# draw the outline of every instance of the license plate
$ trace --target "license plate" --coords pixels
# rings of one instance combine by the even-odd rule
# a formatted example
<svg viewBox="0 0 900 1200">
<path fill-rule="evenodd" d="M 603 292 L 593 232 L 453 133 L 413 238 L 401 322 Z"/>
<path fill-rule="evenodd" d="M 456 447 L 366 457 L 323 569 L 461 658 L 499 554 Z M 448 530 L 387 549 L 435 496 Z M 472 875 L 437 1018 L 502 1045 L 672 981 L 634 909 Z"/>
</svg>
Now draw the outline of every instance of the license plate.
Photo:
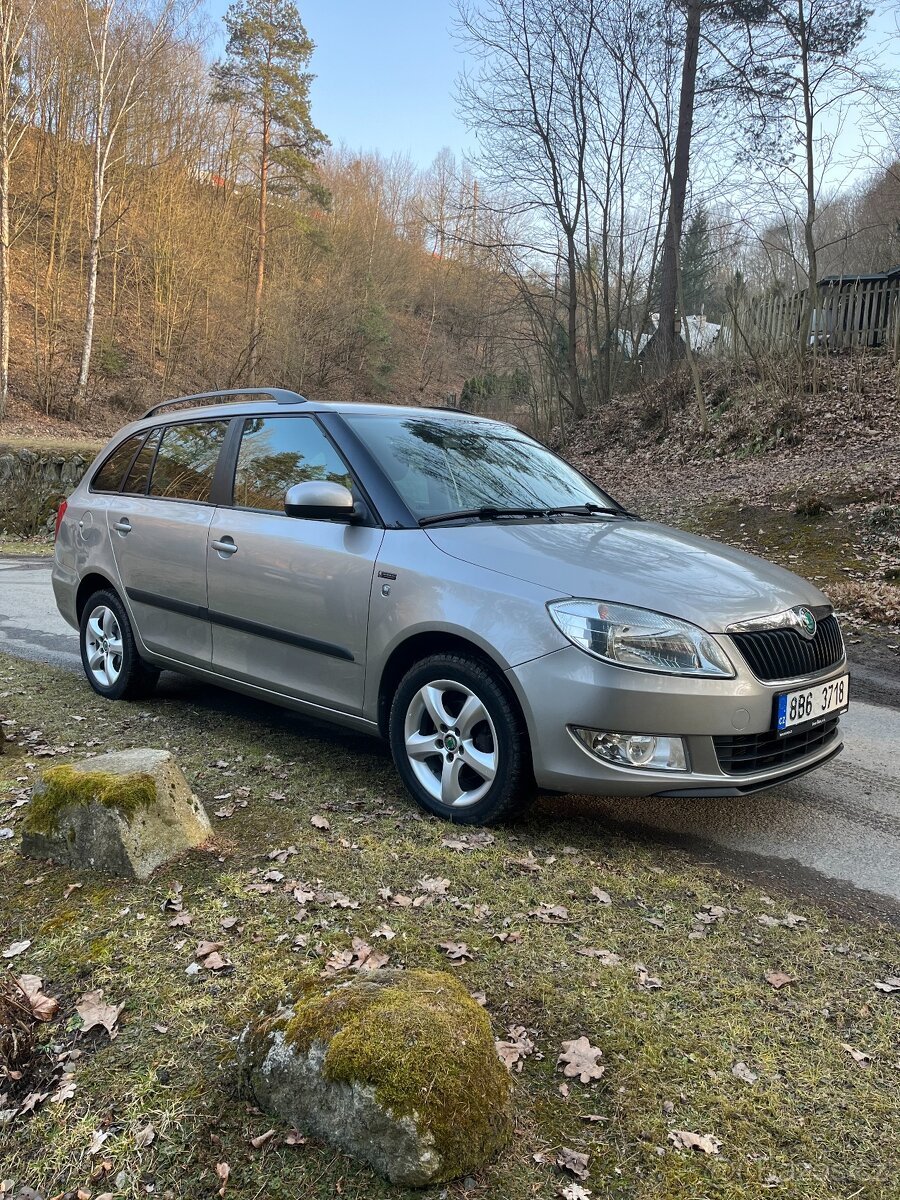
<svg viewBox="0 0 900 1200">
<path fill-rule="evenodd" d="M 779 734 L 785 734 L 803 726 L 817 725 L 829 715 L 846 711 L 849 699 L 849 674 L 834 680 L 777 696 L 775 709 L 776 717 L 776 729 Z"/>
</svg>

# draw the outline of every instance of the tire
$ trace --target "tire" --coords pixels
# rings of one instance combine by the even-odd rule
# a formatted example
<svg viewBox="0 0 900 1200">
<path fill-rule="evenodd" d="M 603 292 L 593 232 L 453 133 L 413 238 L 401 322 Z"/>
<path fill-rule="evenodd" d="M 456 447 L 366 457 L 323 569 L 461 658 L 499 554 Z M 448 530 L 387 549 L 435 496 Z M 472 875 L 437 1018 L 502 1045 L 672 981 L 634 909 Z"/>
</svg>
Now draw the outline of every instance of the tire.
<svg viewBox="0 0 900 1200">
<path fill-rule="evenodd" d="M 131 700 L 143 699 L 152 693 L 159 676 L 159 671 L 142 660 L 137 650 L 128 615 L 119 597 L 112 590 L 102 590 L 93 594 L 85 605 L 80 622 L 80 644 L 82 664 L 89 683 L 98 694 L 112 700 L 124 699 Z"/>
<path fill-rule="evenodd" d="M 434 655 L 413 666 L 401 680 L 392 703 L 389 721 L 390 744 L 395 766 L 414 799 L 426 810 L 453 823 L 479 825 L 510 818 L 525 808 L 534 794 L 529 743 L 524 722 L 506 686 L 486 664 L 474 657 L 453 653 Z"/>
</svg>

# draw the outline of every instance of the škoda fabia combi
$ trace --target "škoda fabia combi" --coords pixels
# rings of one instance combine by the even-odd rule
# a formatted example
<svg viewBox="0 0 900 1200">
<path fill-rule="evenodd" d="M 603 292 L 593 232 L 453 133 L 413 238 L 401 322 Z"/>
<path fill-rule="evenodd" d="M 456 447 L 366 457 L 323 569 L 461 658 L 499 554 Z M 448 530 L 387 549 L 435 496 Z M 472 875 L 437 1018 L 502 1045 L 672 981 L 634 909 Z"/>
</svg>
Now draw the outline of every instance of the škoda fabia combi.
<svg viewBox="0 0 900 1200">
<path fill-rule="evenodd" d="M 598 794 L 732 797 L 780 783 L 829 761 L 840 749 L 839 714 L 847 708 L 849 683 L 840 628 L 826 597 L 810 583 L 755 556 L 636 517 L 555 454 L 509 425 L 452 411 L 349 403 L 314 403 L 281 389 L 186 397 L 159 405 L 115 437 L 65 504 L 58 525 L 53 582 L 60 611 L 79 632 L 84 670 L 94 691 L 113 700 L 146 694 L 161 670 L 172 670 L 387 738 L 401 779 L 422 807 L 456 822 L 483 823 L 511 814 L 538 789 Z"/>
</svg>

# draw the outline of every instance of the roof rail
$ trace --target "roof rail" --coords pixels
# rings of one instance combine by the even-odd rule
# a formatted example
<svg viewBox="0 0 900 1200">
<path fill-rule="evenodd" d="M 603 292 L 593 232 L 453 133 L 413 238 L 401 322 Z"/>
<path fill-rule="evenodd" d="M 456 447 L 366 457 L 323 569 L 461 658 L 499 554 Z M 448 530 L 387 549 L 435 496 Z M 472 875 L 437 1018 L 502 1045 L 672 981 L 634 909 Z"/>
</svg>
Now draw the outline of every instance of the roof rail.
<svg viewBox="0 0 900 1200">
<path fill-rule="evenodd" d="M 252 395 L 270 397 L 279 405 L 307 404 L 306 398 L 291 390 L 280 388 L 236 388 L 182 396 L 163 401 L 148 409 L 143 415 L 142 420 L 154 415 L 163 409 L 176 405 L 208 400 L 212 401 L 227 397 Z"/>
</svg>

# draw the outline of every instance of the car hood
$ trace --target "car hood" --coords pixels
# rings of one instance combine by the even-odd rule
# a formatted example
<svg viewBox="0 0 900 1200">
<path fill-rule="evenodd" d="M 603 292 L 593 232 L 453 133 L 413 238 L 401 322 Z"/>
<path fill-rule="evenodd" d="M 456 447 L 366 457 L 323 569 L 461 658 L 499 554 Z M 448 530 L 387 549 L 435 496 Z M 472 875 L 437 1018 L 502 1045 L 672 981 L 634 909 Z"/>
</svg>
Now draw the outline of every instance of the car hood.
<svg viewBox="0 0 900 1200">
<path fill-rule="evenodd" d="M 465 562 L 543 586 L 556 596 L 576 596 L 634 605 L 685 619 L 712 633 L 721 632 L 732 622 L 773 614 L 801 603 L 813 607 L 827 603 L 827 598 L 809 582 L 763 559 L 710 540 L 651 522 L 616 519 L 607 521 L 515 522 L 484 523 L 428 529 L 427 534 L 442 551 Z"/>
</svg>

